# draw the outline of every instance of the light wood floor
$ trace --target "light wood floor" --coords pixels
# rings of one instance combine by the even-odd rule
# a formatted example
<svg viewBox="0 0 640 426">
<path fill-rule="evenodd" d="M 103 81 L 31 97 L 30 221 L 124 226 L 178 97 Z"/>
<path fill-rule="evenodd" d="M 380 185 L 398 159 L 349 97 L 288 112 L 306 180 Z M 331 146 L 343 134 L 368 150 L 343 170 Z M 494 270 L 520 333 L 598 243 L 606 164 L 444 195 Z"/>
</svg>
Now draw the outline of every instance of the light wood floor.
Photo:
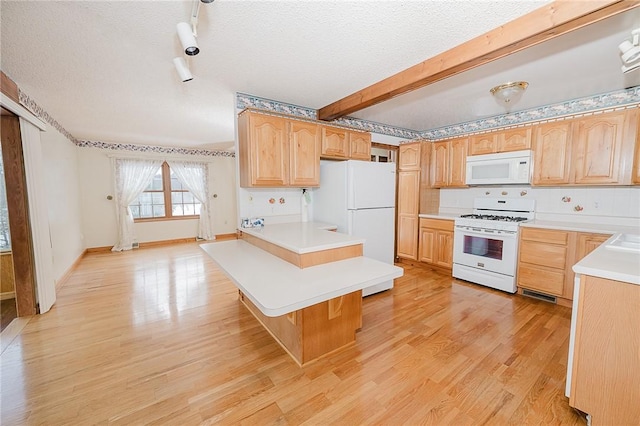
<svg viewBox="0 0 640 426">
<path fill-rule="evenodd" d="M 182 244 L 123 253 L 98 253 L 87 255 L 59 292 L 57 301 L 50 313 L 34 317 L 1 356 L 1 425 L 45 424 L 292 424 L 326 425 L 331 424 L 409 424 L 585 424 L 563 396 L 570 320 L 570 309 L 472 285 L 435 272 L 409 266 L 393 290 L 364 299 L 364 326 L 357 336 L 357 343 L 300 369 L 239 302 L 236 290 L 196 244 Z"/>
</svg>

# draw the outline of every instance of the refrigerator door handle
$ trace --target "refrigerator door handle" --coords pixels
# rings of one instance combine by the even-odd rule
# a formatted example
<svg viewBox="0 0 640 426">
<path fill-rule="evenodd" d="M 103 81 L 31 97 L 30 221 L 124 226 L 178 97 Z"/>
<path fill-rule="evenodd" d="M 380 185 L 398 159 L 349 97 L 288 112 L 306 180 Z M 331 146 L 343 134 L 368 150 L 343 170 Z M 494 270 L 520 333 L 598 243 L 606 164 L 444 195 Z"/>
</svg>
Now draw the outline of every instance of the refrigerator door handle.
<svg viewBox="0 0 640 426">
<path fill-rule="evenodd" d="M 348 235 L 353 235 L 354 223 L 356 212 L 355 210 L 347 210 L 347 230 L 346 230 Z"/>
</svg>

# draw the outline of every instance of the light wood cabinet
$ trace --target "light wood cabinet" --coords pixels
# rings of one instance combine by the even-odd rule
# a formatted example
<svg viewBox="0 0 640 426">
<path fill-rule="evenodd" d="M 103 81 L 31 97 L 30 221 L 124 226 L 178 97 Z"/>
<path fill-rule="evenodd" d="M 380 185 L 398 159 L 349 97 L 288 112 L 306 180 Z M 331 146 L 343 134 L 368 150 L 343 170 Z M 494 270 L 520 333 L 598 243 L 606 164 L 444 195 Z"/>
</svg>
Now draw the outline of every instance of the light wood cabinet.
<svg viewBox="0 0 640 426">
<path fill-rule="evenodd" d="M 521 231 L 519 245 L 519 258 L 517 272 L 517 286 L 523 289 L 528 289 L 555 296 L 562 299 L 563 304 L 573 299 L 574 276 L 572 266 L 609 238 L 611 234 L 587 233 L 537 228 L 523 227 Z"/>
<path fill-rule="evenodd" d="M 398 191 L 397 214 L 397 256 L 403 258 L 417 260 L 418 238 L 419 189 L 420 175 L 420 170 L 398 171 Z"/>
<path fill-rule="evenodd" d="M 419 224 L 420 228 L 419 247 L 419 261 L 446 268 L 451 270 L 453 263 L 453 233 L 454 223 L 452 220 L 432 219 L 421 218 Z"/>
<path fill-rule="evenodd" d="M 322 136 L 321 155 L 326 158 L 341 159 L 347 159 L 349 155 L 349 148 L 348 131 L 343 129 L 322 126 Z"/>
<path fill-rule="evenodd" d="M 281 117 L 245 111 L 238 118 L 239 151 L 240 163 L 240 187 L 311 187 L 319 185 L 320 138 L 320 130 L 318 125 L 314 123 L 286 119 Z"/>
<path fill-rule="evenodd" d="M 287 128 L 285 119 L 280 117 L 251 113 L 247 112 L 240 115 L 238 120 L 240 167 L 240 186 L 245 187 L 278 187 L 287 186 L 288 180 L 289 149 L 287 139 Z"/>
<path fill-rule="evenodd" d="M 342 160 L 347 159 L 353 159 L 357 160 L 370 161 L 371 149 L 371 137 L 370 133 L 353 131 L 339 128 L 321 125 L 322 130 L 321 145 L 321 158 Z"/>
<path fill-rule="evenodd" d="M 536 126 L 534 133 L 533 148 L 534 154 L 533 175 L 532 184 L 552 186 L 569 184 L 570 180 L 570 164 L 572 133 L 572 122 L 568 121 L 562 121 L 560 122 L 547 123 Z"/>
<path fill-rule="evenodd" d="M 507 152 L 523 150 L 527 150 L 531 148 L 532 134 L 532 127 L 524 127 L 522 128 L 518 128 L 506 130 L 498 134 L 498 152 Z"/>
<path fill-rule="evenodd" d="M 357 160 L 370 161 L 371 159 L 371 134 L 363 132 L 355 132 L 351 131 L 348 133 L 349 137 L 349 158 Z"/>
<path fill-rule="evenodd" d="M 433 143 L 431 149 L 431 180 L 430 178 L 431 187 L 437 188 L 448 187 L 466 187 L 465 181 L 466 167 L 466 160 L 468 149 L 468 138 L 460 138 L 447 141 Z"/>
<path fill-rule="evenodd" d="M 637 425 L 640 420 L 640 369 L 638 365 L 640 350 L 640 286 L 628 283 L 584 275 L 580 279 L 580 288 L 575 316 L 575 340 L 572 364 L 569 405 L 589 414 L 593 425 Z"/>
<path fill-rule="evenodd" d="M 496 132 L 472 136 L 469 139 L 469 155 L 480 155 L 531 149 L 532 127 L 523 127 Z"/>
<path fill-rule="evenodd" d="M 290 178 L 289 185 L 299 187 L 313 187 L 319 185 L 320 167 L 320 161 L 321 131 L 320 126 L 314 123 L 295 121 L 291 120 L 288 124 L 288 129 L 290 148 Z"/>
<path fill-rule="evenodd" d="M 522 228 L 519 245 L 519 258 L 517 276 L 517 286 L 560 297 L 564 295 L 565 277 L 565 271 L 572 266 L 573 257 L 569 255 L 575 244 L 575 239 L 571 237 L 572 232 L 530 228 Z"/>
<path fill-rule="evenodd" d="M 481 155 L 494 153 L 498 152 L 498 133 L 487 133 L 489 134 L 484 134 L 472 136 L 469 139 L 469 155 Z"/>
<path fill-rule="evenodd" d="M 632 180 L 631 176 L 633 152 L 636 141 L 638 114 L 637 109 L 628 110 L 590 116 L 577 119 L 539 125 L 535 127 L 533 146 L 534 156 L 533 185 L 546 186 L 569 185 L 629 185 Z"/>
<path fill-rule="evenodd" d="M 586 185 L 599 184 L 620 184 L 627 180 L 625 176 L 625 158 L 623 154 L 625 150 L 625 121 L 629 115 L 623 111 L 615 113 L 594 115 L 577 121 L 574 125 L 574 149 L 572 157 L 573 177 L 573 183 Z"/>
<path fill-rule="evenodd" d="M 436 142 L 432 144 L 430 175 L 430 182 L 431 186 L 437 188 L 446 187 L 448 183 L 449 167 L 449 141 L 444 141 L 442 142 Z"/>
<path fill-rule="evenodd" d="M 421 164 L 421 143 L 408 143 L 399 145 L 398 164 L 398 170 L 420 170 Z"/>
<path fill-rule="evenodd" d="M 414 260 L 418 259 L 418 241 L 420 178 L 421 174 L 420 168 L 422 144 L 419 141 L 414 143 L 405 144 L 399 145 L 398 159 L 398 179 L 397 202 L 397 230 L 396 253 L 398 257 Z"/>
<path fill-rule="evenodd" d="M 450 141 L 450 153 L 449 162 L 450 166 L 448 187 L 466 187 L 465 181 L 466 171 L 466 162 L 468 142 L 468 138 L 462 138 L 460 139 L 455 139 Z"/>
</svg>

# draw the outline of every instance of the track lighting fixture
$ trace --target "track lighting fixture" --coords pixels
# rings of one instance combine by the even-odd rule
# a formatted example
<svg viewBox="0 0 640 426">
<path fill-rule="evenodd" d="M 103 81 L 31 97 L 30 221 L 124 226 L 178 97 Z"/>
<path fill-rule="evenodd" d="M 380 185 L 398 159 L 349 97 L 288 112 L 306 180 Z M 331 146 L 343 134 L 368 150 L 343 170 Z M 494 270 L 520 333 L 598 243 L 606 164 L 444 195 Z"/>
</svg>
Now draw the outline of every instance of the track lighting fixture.
<svg viewBox="0 0 640 426">
<path fill-rule="evenodd" d="M 176 57 L 173 61 L 176 69 L 183 83 L 192 80 L 193 77 L 183 57 Z"/>
<path fill-rule="evenodd" d="M 623 63 L 622 70 L 625 73 L 629 72 L 640 67 L 640 28 L 639 28 L 632 31 L 632 36 L 631 41 L 627 40 L 624 41 L 618 46 L 620 51 L 621 59 Z"/>
<path fill-rule="evenodd" d="M 192 9 L 190 19 L 190 23 L 184 22 L 178 23 L 176 27 L 178 36 L 185 54 L 189 56 L 194 56 L 198 54 L 200 50 L 197 44 L 197 28 L 200 3 L 210 4 L 215 0 L 193 0 L 192 5 Z M 173 61 L 176 69 L 182 81 L 185 82 L 192 80 L 193 77 L 183 57 L 176 57 Z"/>
<path fill-rule="evenodd" d="M 193 56 L 199 54 L 199 48 L 194 34 L 189 24 L 185 22 L 181 22 L 177 24 L 177 33 L 186 55 Z"/>
</svg>

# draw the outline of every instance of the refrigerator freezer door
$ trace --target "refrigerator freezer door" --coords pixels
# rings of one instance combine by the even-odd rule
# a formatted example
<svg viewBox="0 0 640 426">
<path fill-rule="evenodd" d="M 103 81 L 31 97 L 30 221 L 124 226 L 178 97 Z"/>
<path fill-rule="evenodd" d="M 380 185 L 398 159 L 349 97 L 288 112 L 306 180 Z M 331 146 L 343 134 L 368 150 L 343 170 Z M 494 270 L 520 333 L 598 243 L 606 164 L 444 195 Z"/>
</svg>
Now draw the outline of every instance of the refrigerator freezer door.
<svg viewBox="0 0 640 426">
<path fill-rule="evenodd" d="M 347 195 L 348 193 L 347 206 L 348 209 L 363 209 L 374 208 L 395 207 L 395 188 L 396 184 L 395 169 L 395 163 L 383 163 L 349 160 L 347 172 Z"/>
</svg>

